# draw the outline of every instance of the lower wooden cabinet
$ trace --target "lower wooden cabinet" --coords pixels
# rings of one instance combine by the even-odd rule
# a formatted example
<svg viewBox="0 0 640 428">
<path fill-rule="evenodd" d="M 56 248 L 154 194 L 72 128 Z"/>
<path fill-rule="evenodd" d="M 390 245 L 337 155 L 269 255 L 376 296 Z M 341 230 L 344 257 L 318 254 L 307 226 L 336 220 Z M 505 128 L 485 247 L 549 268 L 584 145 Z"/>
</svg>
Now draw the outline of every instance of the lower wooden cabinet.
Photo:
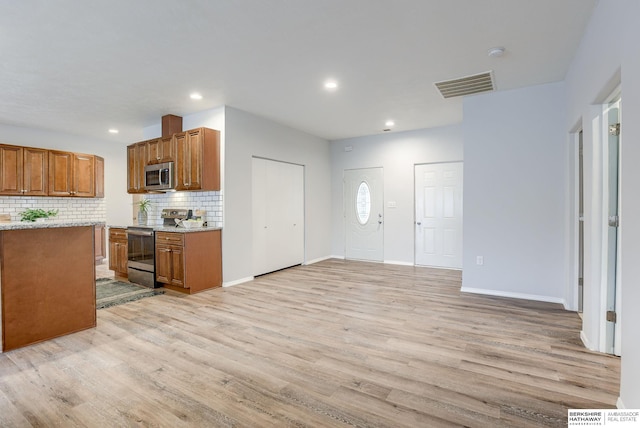
<svg viewBox="0 0 640 428">
<path fill-rule="evenodd" d="M 182 233 L 176 232 L 156 232 L 156 281 L 164 284 L 167 288 L 191 294 L 208 289 L 222 286 L 221 230 L 204 230 L 202 231 Z"/>
<path fill-rule="evenodd" d="M 126 277 L 128 276 L 127 270 L 128 248 L 126 229 L 122 228 L 109 228 L 109 269 L 114 271 L 117 276 Z"/>
<path fill-rule="evenodd" d="M 95 226 L 95 233 L 94 242 L 95 250 L 94 248 L 95 254 L 95 261 L 96 265 L 101 264 L 106 256 L 105 233 L 105 226 Z"/>
<path fill-rule="evenodd" d="M 184 277 L 184 234 L 180 233 L 168 233 L 160 232 L 156 234 L 156 246 L 155 250 L 156 256 L 156 280 L 164 284 L 172 285 L 185 288 Z"/>
</svg>

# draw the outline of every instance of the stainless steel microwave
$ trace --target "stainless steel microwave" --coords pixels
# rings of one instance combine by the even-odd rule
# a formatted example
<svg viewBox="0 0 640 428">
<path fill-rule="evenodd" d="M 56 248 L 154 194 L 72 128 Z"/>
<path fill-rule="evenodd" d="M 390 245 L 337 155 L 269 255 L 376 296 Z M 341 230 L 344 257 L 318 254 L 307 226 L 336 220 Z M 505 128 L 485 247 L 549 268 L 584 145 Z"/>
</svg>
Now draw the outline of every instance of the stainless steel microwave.
<svg viewBox="0 0 640 428">
<path fill-rule="evenodd" d="M 167 191 L 175 189 L 174 162 L 167 162 L 158 164 L 148 165 L 145 167 L 144 186 L 145 190 L 162 191 Z"/>
</svg>

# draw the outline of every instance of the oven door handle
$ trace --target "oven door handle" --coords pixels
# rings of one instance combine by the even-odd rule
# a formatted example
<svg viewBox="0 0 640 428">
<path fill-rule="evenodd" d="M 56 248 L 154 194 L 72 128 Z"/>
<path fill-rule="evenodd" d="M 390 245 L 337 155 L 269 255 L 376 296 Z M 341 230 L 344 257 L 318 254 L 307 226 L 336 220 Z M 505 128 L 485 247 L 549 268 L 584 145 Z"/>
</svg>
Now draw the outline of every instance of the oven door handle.
<svg viewBox="0 0 640 428">
<path fill-rule="evenodd" d="M 148 232 L 146 231 L 131 230 L 127 230 L 127 234 L 129 235 L 138 236 L 153 236 L 153 231 Z"/>
</svg>

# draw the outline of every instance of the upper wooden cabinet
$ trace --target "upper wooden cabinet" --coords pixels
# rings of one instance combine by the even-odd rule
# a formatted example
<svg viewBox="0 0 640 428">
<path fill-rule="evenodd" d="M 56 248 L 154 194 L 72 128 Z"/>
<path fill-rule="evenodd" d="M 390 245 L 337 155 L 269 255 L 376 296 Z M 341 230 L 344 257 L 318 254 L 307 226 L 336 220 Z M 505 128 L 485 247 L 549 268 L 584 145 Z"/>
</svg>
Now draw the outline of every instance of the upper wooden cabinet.
<svg viewBox="0 0 640 428">
<path fill-rule="evenodd" d="M 49 196 L 96 197 L 95 178 L 95 156 L 68 152 L 56 151 L 49 151 L 49 169 L 48 173 L 49 179 Z"/>
<path fill-rule="evenodd" d="M 46 196 L 48 191 L 47 184 L 47 175 L 48 159 L 47 150 L 34 148 L 5 145 L 0 145 L 0 195 L 41 196 Z"/>
<path fill-rule="evenodd" d="M 128 193 L 145 193 L 144 184 L 144 178 L 147 155 L 147 141 L 127 146 L 127 160 L 128 164 L 127 181 L 128 185 L 127 190 Z"/>
<path fill-rule="evenodd" d="M 95 194 L 96 198 L 104 198 L 104 158 L 97 156 L 95 156 Z"/>
<path fill-rule="evenodd" d="M 220 152 L 219 131 L 206 128 L 199 128 L 174 135 L 177 150 L 176 155 L 176 190 L 220 190 Z"/>
<path fill-rule="evenodd" d="M 203 191 L 209 191 L 220 190 L 220 133 L 216 130 L 205 128 L 198 128 L 192 130 L 176 133 L 169 137 L 164 137 L 132 144 L 127 147 L 128 171 L 128 193 L 145 193 L 144 184 L 145 165 L 167 162 L 174 162 L 174 170 L 176 186 L 175 190 L 184 191 L 198 190 Z"/>
<path fill-rule="evenodd" d="M 173 138 L 172 136 L 151 140 L 143 143 L 146 144 L 146 164 L 154 164 L 175 161 L 175 151 L 176 153 L 175 144 Z"/>
<path fill-rule="evenodd" d="M 7 196 L 41 196 L 104 197 L 104 159 L 98 156 L 53 150 L 0 144 L 0 195 Z"/>
</svg>

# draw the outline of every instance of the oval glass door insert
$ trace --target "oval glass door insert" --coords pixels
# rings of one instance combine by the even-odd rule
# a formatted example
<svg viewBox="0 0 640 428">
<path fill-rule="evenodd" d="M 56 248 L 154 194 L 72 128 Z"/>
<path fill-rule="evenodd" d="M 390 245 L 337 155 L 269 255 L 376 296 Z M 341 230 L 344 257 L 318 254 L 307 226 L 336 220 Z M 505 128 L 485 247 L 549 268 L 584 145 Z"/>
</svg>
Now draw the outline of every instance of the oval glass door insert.
<svg viewBox="0 0 640 428">
<path fill-rule="evenodd" d="M 356 196 L 356 210 L 357 216 L 359 223 L 363 225 L 367 223 L 370 217 L 371 207 L 371 198 L 370 189 L 367 183 L 363 181 L 359 185 Z"/>
</svg>

